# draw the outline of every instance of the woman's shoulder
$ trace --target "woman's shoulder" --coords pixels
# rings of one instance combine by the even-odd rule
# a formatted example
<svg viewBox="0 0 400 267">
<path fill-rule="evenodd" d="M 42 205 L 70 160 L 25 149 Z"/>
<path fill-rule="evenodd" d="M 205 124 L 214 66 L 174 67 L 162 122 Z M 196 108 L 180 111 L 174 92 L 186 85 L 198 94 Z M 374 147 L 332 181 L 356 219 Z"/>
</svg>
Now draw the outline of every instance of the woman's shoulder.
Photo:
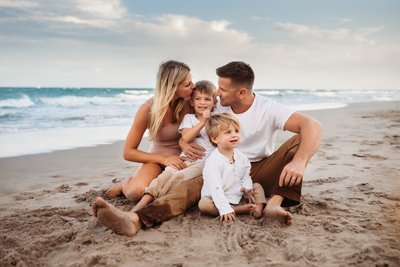
<svg viewBox="0 0 400 267">
<path fill-rule="evenodd" d="M 147 100 L 140 105 L 136 113 L 135 112 L 135 117 L 138 118 L 147 118 L 148 120 L 149 116 L 150 112 L 151 112 L 151 108 L 153 103 L 153 99 L 151 98 Z"/>
<path fill-rule="evenodd" d="M 153 104 L 153 98 L 154 97 L 150 98 L 144 102 L 140 105 L 139 109 L 145 111 L 150 112 L 151 109 Z"/>
<path fill-rule="evenodd" d="M 143 106 L 144 105 L 149 107 L 150 109 L 152 107 L 154 100 L 154 98 L 152 97 L 148 99 L 141 105 Z"/>
</svg>

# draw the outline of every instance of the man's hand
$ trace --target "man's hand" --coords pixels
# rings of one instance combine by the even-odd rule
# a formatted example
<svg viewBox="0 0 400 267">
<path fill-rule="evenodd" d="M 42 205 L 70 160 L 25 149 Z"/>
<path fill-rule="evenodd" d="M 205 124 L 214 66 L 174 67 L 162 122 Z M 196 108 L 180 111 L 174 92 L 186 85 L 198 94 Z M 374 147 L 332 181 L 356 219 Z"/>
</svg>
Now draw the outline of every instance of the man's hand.
<svg viewBox="0 0 400 267">
<path fill-rule="evenodd" d="M 190 159 L 194 161 L 200 159 L 205 156 L 205 149 L 201 146 L 194 143 L 190 143 L 190 144 L 182 142 L 180 139 L 179 144 L 182 150 L 185 154 Z"/>
<path fill-rule="evenodd" d="M 231 213 L 230 213 L 220 216 L 220 222 L 222 223 L 232 221 L 236 221 L 236 217 L 234 212 L 233 212 Z"/>
<path fill-rule="evenodd" d="M 302 181 L 305 169 L 305 165 L 302 163 L 294 161 L 291 161 L 284 167 L 280 176 L 279 182 L 279 186 L 289 187 L 297 185 L 299 185 Z"/>
<path fill-rule="evenodd" d="M 239 191 L 243 192 L 243 196 L 247 199 L 248 199 L 249 203 L 251 203 L 255 204 L 256 202 L 254 195 L 254 191 L 251 189 L 241 188 L 241 190 Z"/>
</svg>

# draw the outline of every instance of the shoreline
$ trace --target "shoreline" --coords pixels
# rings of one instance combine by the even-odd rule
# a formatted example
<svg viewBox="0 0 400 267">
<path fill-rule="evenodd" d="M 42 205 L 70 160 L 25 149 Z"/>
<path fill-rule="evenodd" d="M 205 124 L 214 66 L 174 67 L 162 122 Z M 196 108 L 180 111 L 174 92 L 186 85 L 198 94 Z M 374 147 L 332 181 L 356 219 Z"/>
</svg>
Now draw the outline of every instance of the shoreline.
<svg viewBox="0 0 400 267">
<path fill-rule="evenodd" d="M 272 266 L 395 266 L 400 265 L 400 195 L 398 157 L 400 149 L 400 101 L 381 102 L 355 103 L 343 108 L 302 112 L 319 120 L 324 125 L 324 133 L 320 149 L 307 166 L 303 188 L 302 205 L 292 211 L 295 222 L 290 226 L 283 226 L 276 222 L 264 223 L 249 216 L 239 216 L 239 222 L 222 226 L 213 218 L 201 215 L 197 208 L 160 225 L 140 232 L 133 238 L 118 236 L 97 223 L 91 215 L 90 203 L 115 181 L 124 179 L 133 173 L 138 164 L 123 161 L 122 154 L 123 142 L 26 156 L 0 159 L 0 236 L 0 266 L 20 265 L 37 266 L 131 266 L 155 266 L 187 265 L 192 266 L 214 265 L 257 266 L 265 264 Z M 122 197 L 111 200 L 118 207 L 128 211 L 134 204 Z M 289 133 L 279 132 L 276 146 L 288 137 Z M 141 147 L 145 150 L 149 142 L 142 142 Z"/>
<path fill-rule="evenodd" d="M 126 124 L 122 125 L 97 126 L 89 125 L 79 127 L 69 126 L 60 128 L 36 129 L 32 129 L 28 131 L 8 132 L 0 134 L 0 142 L 2 145 L 0 152 L 0 159 L 7 158 L 30 155 L 35 155 L 45 153 L 49 153 L 62 150 L 67 150 L 84 147 L 92 147 L 104 144 L 110 144 L 124 140 L 130 128 L 131 119 L 129 119 Z M 347 104 L 339 101 L 340 102 L 322 102 L 303 104 L 295 104 L 289 105 L 293 109 L 305 113 L 312 111 L 338 109 L 343 108 L 356 103 Z M 381 101 L 377 102 L 358 102 L 363 104 L 372 103 L 391 102 L 389 101 Z"/>
</svg>

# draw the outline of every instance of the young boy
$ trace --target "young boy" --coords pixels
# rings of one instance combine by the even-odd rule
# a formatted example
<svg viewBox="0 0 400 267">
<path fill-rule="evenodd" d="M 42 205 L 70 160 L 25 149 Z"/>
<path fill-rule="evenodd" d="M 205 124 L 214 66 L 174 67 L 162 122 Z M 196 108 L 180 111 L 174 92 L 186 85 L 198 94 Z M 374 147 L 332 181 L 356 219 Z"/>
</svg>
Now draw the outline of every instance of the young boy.
<svg viewBox="0 0 400 267">
<path fill-rule="evenodd" d="M 201 192 L 201 199 L 198 205 L 200 210 L 204 213 L 216 216 L 220 215 L 221 222 L 237 220 L 235 214 L 251 214 L 257 218 L 261 217 L 262 211 L 266 203 L 266 200 L 263 189 L 258 183 L 253 184 L 250 175 L 250 162 L 244 154 L 236 149 L 240 139 L 239 131 L 240 129 L 239 121 L 231 115 L 227 113 L 213 114 L 206 123 L 206 131 L 212 144 L 217 147 L 209 156 L 206 161 L 203 171 L 203 178 L 204 182 Z M 248 199 L 251 203 L 242 205 L 241 204 L 243 197 Z"/>
<path fill-rule="evenodd" d="M 186 160 L 185 162 L 188 167 L 182 170 L 177 170 L 171 167 L 166 167 L 164 171 L 155 179 L 150 184 L 144 191 L 144 195 L 143 196 L 133 209 L 134 212 L 145 207 L 149 204 L 156 198 L 160 197 L 166 194 L 170 188 L 172 181 L 177 179 L 188 180 L 192 179 L 201 175 L 204 165 L 205 160 L 210 153 L 214 148 L 209 139 L 204 127 L 216 102 L 216 86 L 212 83 L 206 80 L 197 82 L 191 98 L 190 103 L 196 114 L 186 114 L 181 123 L 178 131 L 182 134 L 182 138 L 185 142 L 190 143 L 194 141 L 199 145 L 205 148 L 205 155 L 203 158 L 193 162 Z M 185 157 L 185 154 L 182 152 L 181 156 Z"/>
</svg>

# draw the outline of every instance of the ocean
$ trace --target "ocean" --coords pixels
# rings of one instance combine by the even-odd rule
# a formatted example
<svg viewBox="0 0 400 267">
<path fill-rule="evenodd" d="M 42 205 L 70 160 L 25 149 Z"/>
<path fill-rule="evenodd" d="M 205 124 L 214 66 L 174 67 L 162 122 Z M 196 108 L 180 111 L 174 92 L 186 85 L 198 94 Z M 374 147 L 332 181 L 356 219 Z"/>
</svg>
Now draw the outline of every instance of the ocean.
<svg viewBox="0 0 400 267">
<path fill-rule="evenodd" d="M 0 158 L 50 152 L 59 150 L 113 143 L 125 139 L 136 111 L 140 104 L 153 95 L 153 89 L 143 88 L 22 88 L 0 87 Z M 359 102 L 400 100 L 400 90 L 313 90 L 257 89 L 256 93 L 269 97 L 300 111 L 308 110 L 340 108 L 352 103 Z"/>
</svg>

